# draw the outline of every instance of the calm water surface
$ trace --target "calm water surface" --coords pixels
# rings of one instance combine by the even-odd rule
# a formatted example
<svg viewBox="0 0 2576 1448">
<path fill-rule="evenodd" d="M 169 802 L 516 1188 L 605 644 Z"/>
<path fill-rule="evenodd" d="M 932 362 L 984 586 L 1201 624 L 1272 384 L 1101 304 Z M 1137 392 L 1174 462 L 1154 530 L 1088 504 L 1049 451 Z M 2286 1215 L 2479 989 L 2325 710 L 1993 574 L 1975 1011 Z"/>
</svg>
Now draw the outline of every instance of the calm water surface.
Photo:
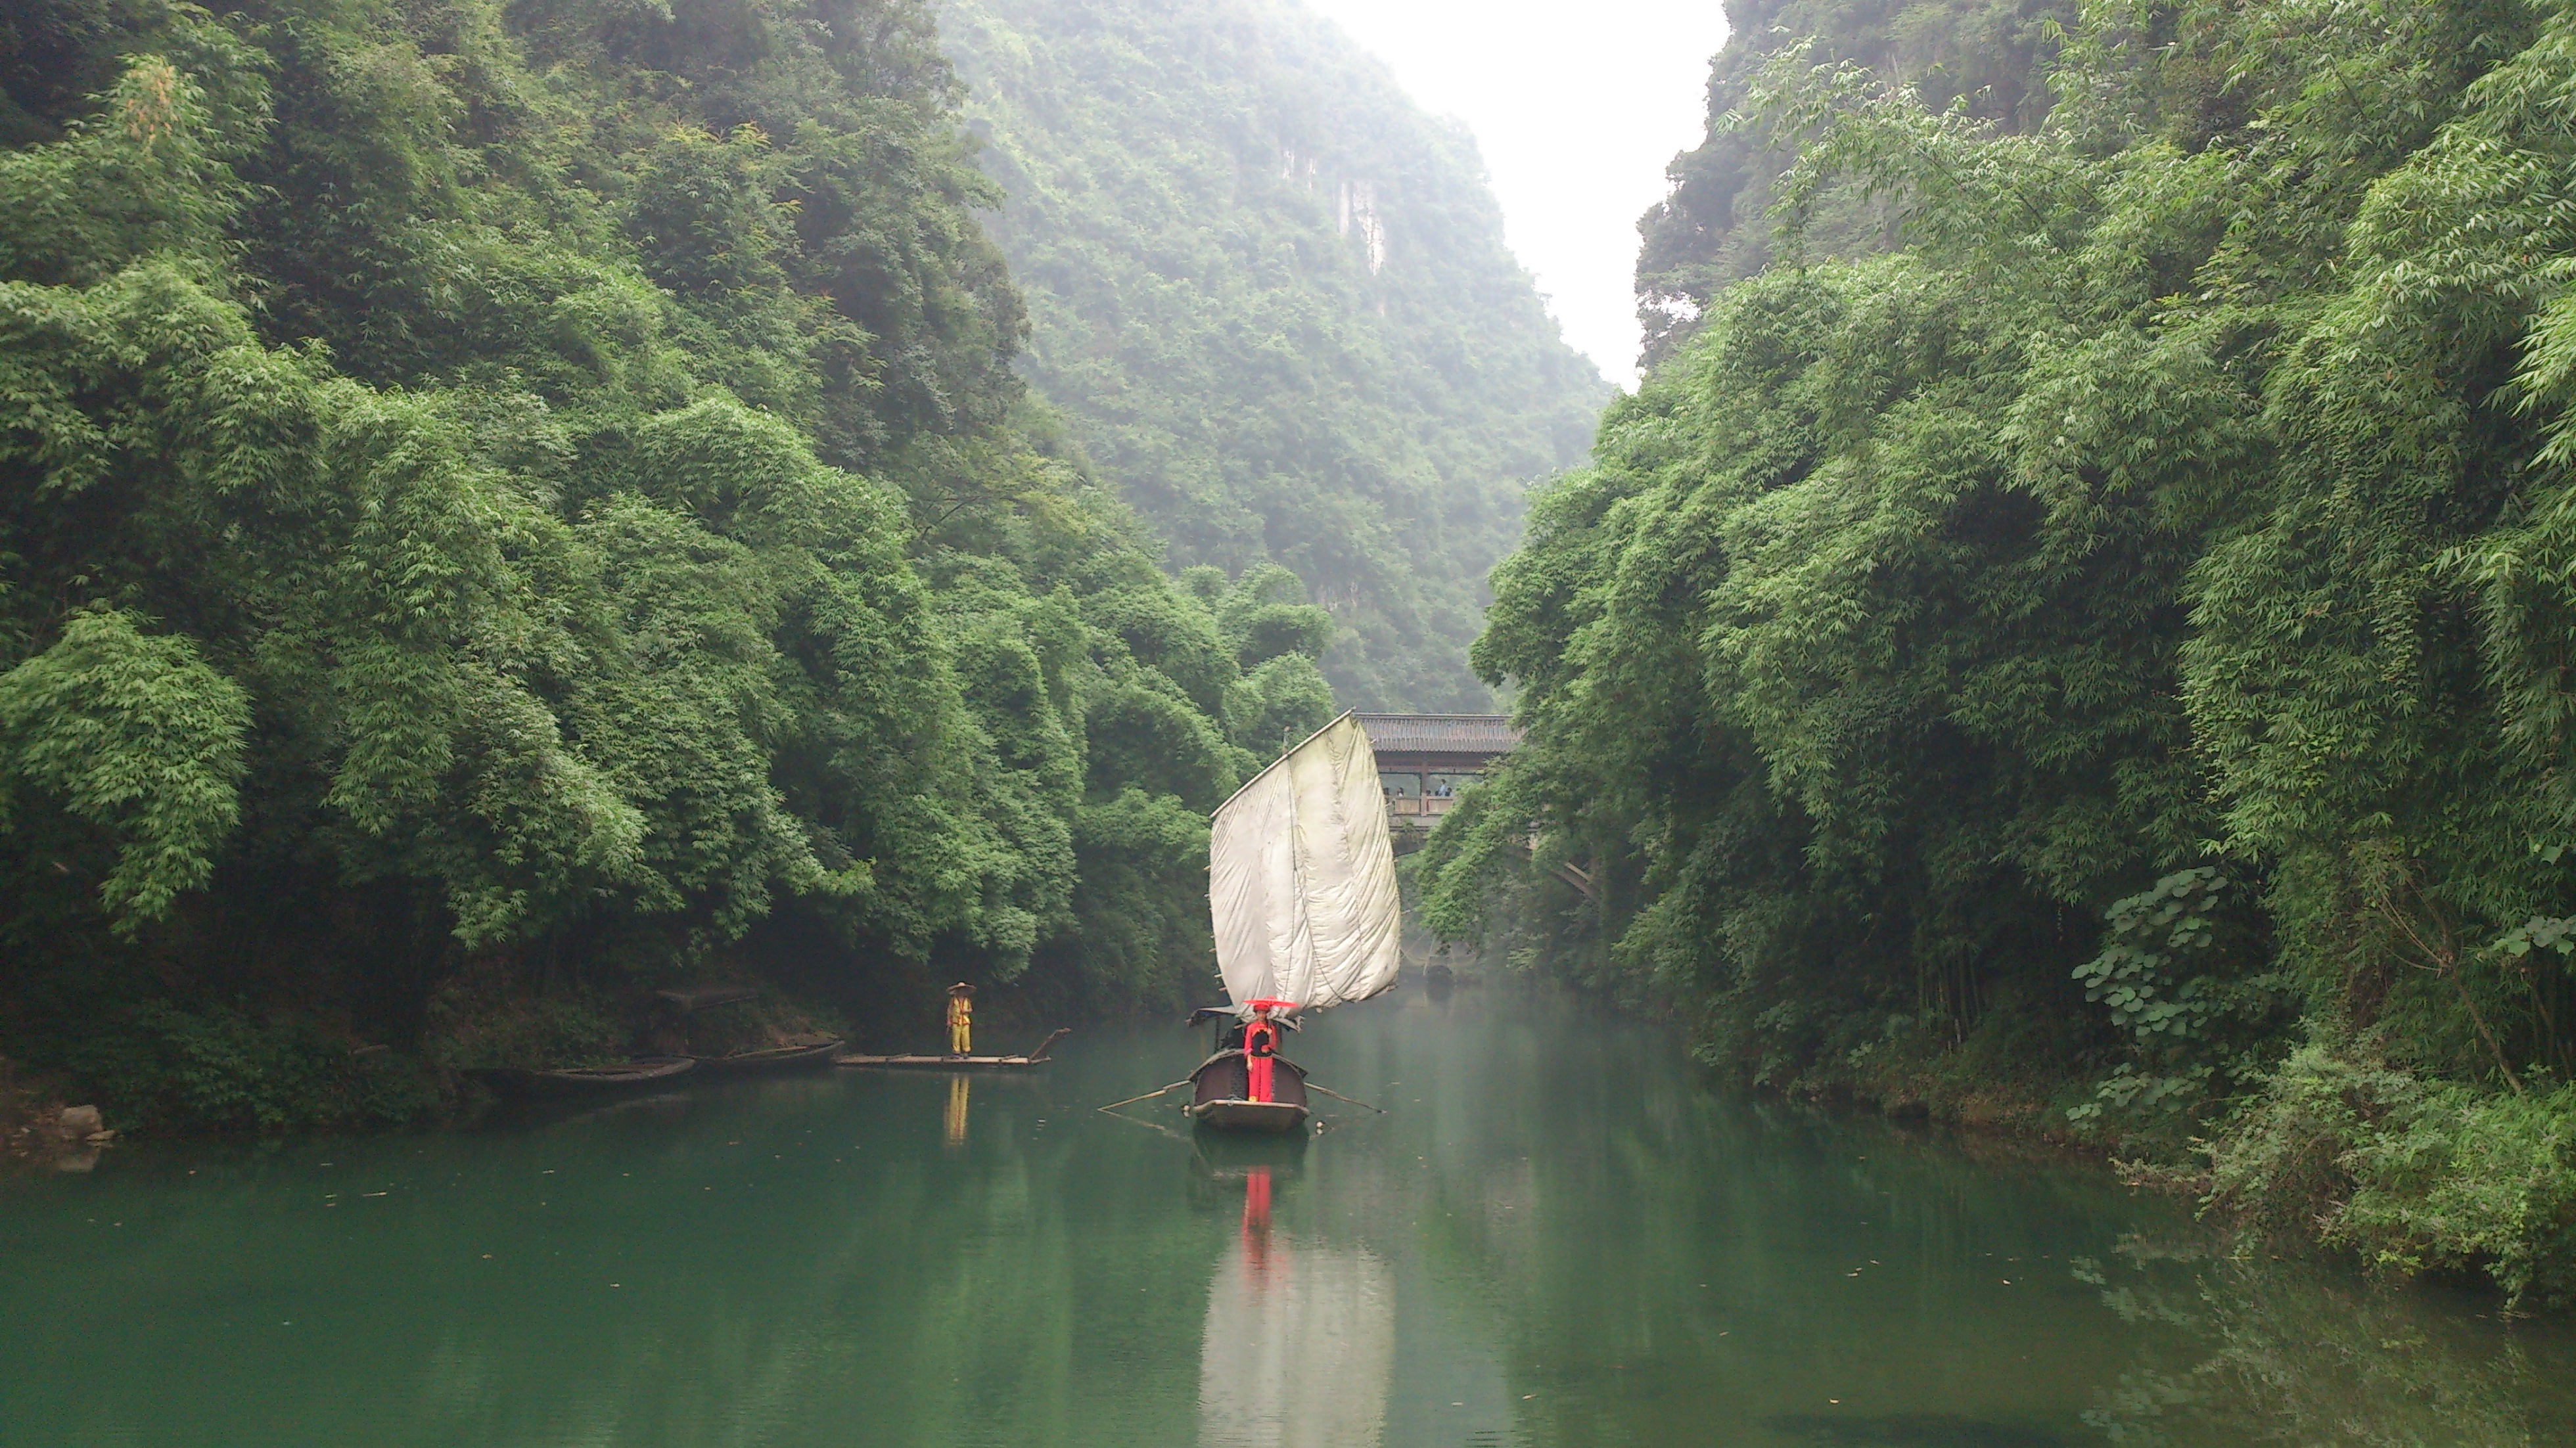
<svg viewBox="0 0 2576 1448">
<path fill-rule="evenodd" d="M 2576 1444 L 2576 1351 L 2562 1323 L 2497 1323 L 2485 1298 L 2373 1290 L 2329 1269 L 2221 1259 L 2185 1215 L 2083 1169 L 1999 1157 L 1994 1149 L 1748 1101 L 1711 1088 L 1668 1035 L 1544 995 L 1411 990 L 1322 1018 L 1293 1044 L 1321 1082 L 1394 1108 L 1386 1118 L 1346 1109 L 1303 1150 L 1270 1155 L 1203 1148 L 1165 1107 L 1114 1121 L 1091 1107 L 1184 1075 L 1199 1038 L 1175 1028 L 1077 1035 L 1049 1072 L 967 1078 L 850 1072 L 715 1086 L 434 1136 L 114 1150 L 91 1175 L 0 1178 L 0 1444 L 472 1446 L 960 1445 L 1697 1445 L 2458 1444 Z"/>
</svg>

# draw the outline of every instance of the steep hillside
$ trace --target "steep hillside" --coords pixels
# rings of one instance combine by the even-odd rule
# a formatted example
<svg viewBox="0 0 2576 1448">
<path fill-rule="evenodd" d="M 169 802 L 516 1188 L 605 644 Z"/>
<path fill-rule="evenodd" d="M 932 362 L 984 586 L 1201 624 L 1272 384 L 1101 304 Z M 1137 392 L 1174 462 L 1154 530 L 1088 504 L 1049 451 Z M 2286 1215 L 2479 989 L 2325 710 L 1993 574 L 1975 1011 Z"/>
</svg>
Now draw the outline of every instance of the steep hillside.
<svg viewBox="0 0 2576 1448">
<path fill-rule="evenodd" d="M 1524 549 L 1503 566 L 1479 664 L 1518 681 L 1529 743 L 1433 837 L 1420 869 L 1441 924 L 1472 930 L 1495 884 L 1584 972 L 1689 1012 L 1707 1057 L 1771 1085 L 2083 1134 L 2259 1220 L 2317 1233 L 2386 1269 L 2483 1269 L 2517 1297 L 2576 1301 L 2576 320 L 2575 10 L 2514 0 L 2323 9 L 2292 0 L 2178 8 L 2088 7 L 2050 66 L 2046 124 L 2014 131 L 1866 69 L 1786 52 L 1748 85 L 1762 137 L 1799 152 L 1774 189 L 1812 226 L 1833 194 L 1884 197 L 1887 243 L 1842 260 L 1793 230 L 1769 265 L 1716 293 L 1696 333 L 1606 418 L 1593 463 L 1538 500 Z M 1588 865 L 1584 899 L 1528 870 L 1532 820 L 1538 861 Z"/>
<path fill-rule="evenodd" d="M 953 0 L 942 8 L 942 41 L 970 88 L 965 113 L 1008 200 L 991 229 L 1027 299 L 1033 328 L 1020 368 L 1037 392 L 1064 410 L 1093 462 L 1166 540 L 1174 565 L 1284 563 L 1304 578 L 1341 628 L 1324 666 L 1344 702 L 1379 707 L 1470 708 L 1488 697 L 1465 665 L 1489 567 L 1517 538 L 1524 486 L 1580 459 L 1605 388 L 1587 362 L 1563 345 L 1528 277 L 1510 257 L 1470 139 L 1416 111 L 1385 71 L 1332 27 L 1278 0 Z"/>
<path fill-rule="evenodd" d="M 1672 160 L 1669 197 L 1641 217 L 1637 288 L 1649 365 L 1662 360 L 1692 330 L 1717 290 L 1757 273 L 1772 256 L 1774 183 L 1795 157 L 1795 145 L 1732 119 L 1746 106 L 1755 77 L 1772 57 L 1801 46 L 1813 64 L 1845 62 L 1866 67 L 1885 80 L 1911 87 L 1928 105 L 1962 110 L 2005 131 L 2027 130 L 2045 118 L 2050 97 L 2040 67 L 2054 51 L 2050 26 L 2073 24 L 2075 5 L 2060 0 L 1728 0 L 1728 40 L 1712 61 L 1707 93 L 1708 132 L 1700 145 Z M 1895 239 L 1885 208 L 1853 187 L 1829 196 L 1800 238 L 1810 254 L 1855 255 L 1886 246 Z"/>
<path fill-rule="evenodd" d="M 155 0 L 51 0 L 11 12 L 0 43 L 0 696 L 0 1051 L 95 1091 L 116 1120 L 260 1125 L 405 1116 L 429 1106 L 437 1066 L 576 1060 L 630 1049 L 657 984 L 756 975 L 793 991 L 779 1011 L 928 1013 L 958 974 L 1063 1001 L 1173 1002 L 1206 989 L 1205 815 L 1286 731 L 1320 724 L 1332 702 L 1315 665 L 1331 626 L 1285 572 L 1165 574 L 1128 513 L 1071 466 L 1010 369 L 1023 311 L 974 213 L 999 199 L 974 168 L 927 12 L 909 1 L 259 0 L 225 16 Z"/>
</svg>

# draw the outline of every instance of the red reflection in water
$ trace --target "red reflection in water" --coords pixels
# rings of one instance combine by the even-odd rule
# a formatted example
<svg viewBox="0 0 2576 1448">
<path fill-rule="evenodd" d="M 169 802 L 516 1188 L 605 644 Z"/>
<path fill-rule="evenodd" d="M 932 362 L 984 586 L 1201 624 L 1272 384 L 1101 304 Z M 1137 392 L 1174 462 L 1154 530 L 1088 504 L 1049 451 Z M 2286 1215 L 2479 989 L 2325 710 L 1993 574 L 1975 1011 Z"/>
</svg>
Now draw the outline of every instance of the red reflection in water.
<svg viewBox="0 0 2576 1448">
<path fill-rule="evenodd" d="M 1270 1240 L 1272 1183 L 1269 1168 L 1252 1169 L 1246 1180 L 1246 1193 L 1241 1229 L 1244 1262 L 1249 1283 L 1256 1288 L 1267 1287 L 1276 1273 Z"/>
</svg>

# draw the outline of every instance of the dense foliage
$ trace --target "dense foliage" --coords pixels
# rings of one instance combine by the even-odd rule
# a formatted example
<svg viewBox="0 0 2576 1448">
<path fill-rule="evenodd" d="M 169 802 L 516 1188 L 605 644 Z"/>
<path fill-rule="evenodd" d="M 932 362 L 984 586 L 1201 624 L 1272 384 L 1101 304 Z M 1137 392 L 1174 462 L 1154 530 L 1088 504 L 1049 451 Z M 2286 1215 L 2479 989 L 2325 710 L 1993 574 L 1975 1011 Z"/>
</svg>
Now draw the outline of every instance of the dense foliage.
<svg viewBox="0 0 2576 1448">
<path fill-rule="evenodd" d="M 256 1123 L 406 1114 L 428 1099 L 413 1060 L 559 1059 L 619 1047 L 618 1003 L 653 985 L 757 969 L 855 1013 L 880 1000 L 918 1011 L 956 973 L 1110 1005 L 1194 992 L 1205 964 L 1204 815 L 1286 731 L 1319 725 L 1332 702 L 1315 664 L 1331 626 L 1283 570 L 1165 576 L 1124 510 L 1093 486 L 1012 377 L 1022 307 L 973 213 L 998 202 L 955 122 L 956 87 L 912 1 L 259 0 L 223 17 L 166 0 L 47 0 L 10 8 L 0 72 L 0 706 L 0 1048 L 96 1086 L 120 1118 Z"/>
<path fill-rule="evenodd" d="M 1433 841 L 1426 874 L 1443 925 L 1468 930 L 1536 819 L 1538 859 L 1587 862 L 1598 903 L 1522 889 L 1600 979 L 1682 1002 L 1716 1058 L 1784 1086 L 1864 1091 L 1973 1116 L 2020 1102 L 2120 1147 L 2198 1169 L 2214 1200 L 2321 1233 L 2394 1267 L 2483 1265 L 2515 1292 L 2576 1290 L 2576 676 L 2576 412 L 2576 10 L 2554 0 L 2093 4 L 2065 34 L 2046 124 L 2022 133 L 1790 45 L 1748 87 L 1747 122 L 1799 157 L 1777 186 L 1780 236 L 1768 267 L 1714 295 L 1703 330 L 1606 419 L 1593 462 L 1535 504 L 1529 544 L 1503 567 L 1478 666 L 1521 681 L 1530 746 Z M 1898 231 L 1891 253 L 1831 260 L 1806 244 L 1812 218 L 1875 197 Z"/>
<path fill-rule="evenodd" d="M 1323 667 L 1344 699 L 1365 708 L 1490 708 L 1464 657 L 1479 626 L 1486 571 L 1517 540 L 1526 486 L 1580 460 L 1606 389 L 1589 364 L 1563 344 L 1529 277 L 1511 257 L 1471 139 L 1418 113 L 1382 67 L 1300 6 L 1275 0 L 944 0 L 942 34 L 970 88 L 966 112 L 1008 201 L 992 225 L 1031 306 L 1032 334 L 1022 369 L 1036 391 L 1063 410 L 1087 454 L 1183 561 L 1240 570 L 1271 560 L 1296 570 L 1339 626 Z"/>
<path fill-rule="evenodd" d="M 2076 7 L 2064 0 L 1728 0 L 1728 40 L 1713 60 L 1707 91 L 1708 132 L 1700 145 L 1675 157 L 1668 169 L 1669 194 L 1641 218 L 1636 281 L 1647 362 L 1659 363 L 1694 332 L 1716 292 L 1761 270 L 1773 256 L 1774 228 L 1768 215 L 1779 179 L 1797 158 L 1795 144 L 1742 121 L 1746 102 L 1767 63 L 1787 45 L 1802 45 L 1815 62 L 1849 61 L 1905 86 L 1935 108 L 1957 107 L 2008 132 L 2029 130 L 2045 118 L 2050 98 L 2041 70 Z M 1810 254 L 1857 255 L 1884 249 L 1895 240 L 1888 208 L 1876 197 L 1846 191 L 1807 219 L 1800 242 Z"/>
</svg>

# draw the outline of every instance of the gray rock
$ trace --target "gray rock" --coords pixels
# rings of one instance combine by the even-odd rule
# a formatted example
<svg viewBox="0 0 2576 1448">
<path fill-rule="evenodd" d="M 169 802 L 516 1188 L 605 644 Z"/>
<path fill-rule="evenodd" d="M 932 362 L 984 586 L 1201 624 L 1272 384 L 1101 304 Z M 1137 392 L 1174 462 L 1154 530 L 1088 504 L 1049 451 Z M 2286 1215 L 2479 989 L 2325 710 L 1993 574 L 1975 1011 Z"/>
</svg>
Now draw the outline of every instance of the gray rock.
<svg viewBox="0 0 2576 1448">
<path fill-rule="evenodd" d="M 94 1104 L 66 1107 L 57 1118 L 56 1133 L 66 1140 L 81 1140 L 103 1129 L 103 1121 L 99 1110 Z"/>
</svg>

